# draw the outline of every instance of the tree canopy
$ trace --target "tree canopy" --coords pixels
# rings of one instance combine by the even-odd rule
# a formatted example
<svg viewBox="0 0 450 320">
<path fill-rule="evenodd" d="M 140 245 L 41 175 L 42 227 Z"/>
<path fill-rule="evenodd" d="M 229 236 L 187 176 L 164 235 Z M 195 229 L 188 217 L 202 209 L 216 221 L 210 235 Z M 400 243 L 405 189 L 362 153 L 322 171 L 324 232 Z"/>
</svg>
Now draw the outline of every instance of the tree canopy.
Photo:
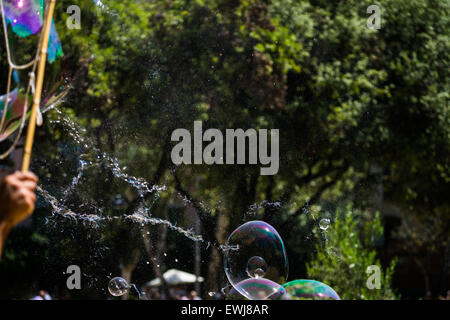
<svg viewBox="0 0 450 320">
<path fill-rule="evenodd" d="M 305 243 L 304 236 L 313 237 L 308 213 L 332 211 L 343 202 L 350 201 L 359 209 L 378 209 L 377 194 L 381 186 L 383 201 L 395 204 L 407 215 L 417 216 L 419 221 L 438 219 L 442 226 L 437 232 L 438 252 L 444 252 L 448 242 L 450 125 L 449 112 L 449 1 L 429 0 L 380 0 L 382 29 L 372 30 L 366 28 L 367 8 L 373 2 L 364 0 L 329 1 L 313 0 L 138 0 L 104 1 L 105 6 L 99 7 L 88 1 L 81 4 L 81 30 L 65 27 L 66 8 L 73 3 L 65 0 L 56 2 L 59 18 L 55 20 L 63 45 L 65 71 L 71 75 L 69 97 L 58 107 L 78 127 L 85 128 L 86 141 L 77 143 L 58 113 L 51 112 L 46 116 L 49 120 L 40 131 L 33 157 L 33 169 L 38 173 L 45 188 L 75 212 L 119 216 L 147 206 L 153 216 L 191 227 L 192 223 L 183 214 L 188 206 L 201 218 L 201 235 L 213 243 L 223 244 L 229 232 L 248 219 L 262 219 L 274 225 L 285 240 L 290 259 L 304 261 L 313 255 L 314 241 Z M 261 176 L 257 165 L 173 165 L 170 158 L 172 131 L 178 128 L 192 129 L 195 120 L 202 120 L 204 128 L 280 129 L 280 170 L 275 176 Z M 103 255 L 117 258 L 123 266 L 137 260 L 130 248 L 146 249 L 132 226 L 122 223 L 96 237 L 97 241 L 112 248 Z M 127 174 L 144 179 L 151 185 L 165 186 L 166 190 L 156 197 L 154 191 L 141 193 L 132 185 L 117 178 L 112 164 L 103 158 L 96 167 L 80 167 L 79 159 L 92 159 L 104 153 L 114 156 Z M 205 249 L 210 258 L 210 271 L 221 265 L 215 247 Z M 306 270 L 303 263 L 292 275 L 300 277 Z M 118 194 L 123 198 L 120 206 L 111 206 Z M 48 204 L 40 213 L 44 216 L 49 214 Z M 87 229 L 83 241 L 90 242 Z M 104 265 L 118 262 L 110 258 Z M 174 250 L 174 245 L 168 242 L 168 250 Z M 85 172 L 80 179 L 74 180 L 80 172 Z M 2 67 L 6 63 L 2 52 Z"/>
</svg>

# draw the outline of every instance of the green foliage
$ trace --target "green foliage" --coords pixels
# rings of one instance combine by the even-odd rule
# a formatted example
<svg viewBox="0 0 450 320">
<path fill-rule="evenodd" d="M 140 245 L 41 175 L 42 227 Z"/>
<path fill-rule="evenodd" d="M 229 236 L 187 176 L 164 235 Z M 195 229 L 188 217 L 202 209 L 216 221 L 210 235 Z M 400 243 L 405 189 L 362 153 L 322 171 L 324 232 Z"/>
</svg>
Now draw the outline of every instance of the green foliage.
<svg viewBox="0 0 450 320">
<path fill-rule="evenodd" d="M 341 299 L 361 299 L 365 300 L 382 299 L 396 299 L 391 283 L 396 261 L 392 261 L 388 267 L 383 270 L 379 261 L 375 247 L 377 243 L 384 234 L 379 212 L 372 217 L 367 217 L 347 206 L 344 210 L 337 210 L 335 219 L 326 231 L 317 231 L 323 233 L 326 240 L 324 245 L 320 244 L 316 245 L 316 254 L 307 264 L 307 273 L 309 278 L 318 280 L 331 286 L 340 295 Z M 373 265 L 380 267 L 380 289 L 368 289 L 367 282 L 371 273 L 366 273 L 368 267 Z"/>
<path fill-rule="evenodd" d="M 313 249 L 300 245 L 311 226 L 305 217 L 305 208 L 315 204 L 352 201 L 355 207 L 374 208 L 374 189 L 383 186 L 383 198 L 420 217 L 436 216 L 440 226 L 448 226 L 450 130 L 449 104 L 450 80 L 449 2 L 440 0 L 381 0 L 375 2 L 382 7 L 382 29 L 375 31 L 366 28 L 367 8 L 373 0 L 326 0 L 139 0 L 103 1 L 108 9 L 96 8 L 90 0 L 81 2 L 82 26 L 81 30 L 72 30 L 65 27 L 66 9 L 73 1 L 57 1 L 56 24 L 63 44 L 65 70 L 72 75 L 71 89 L 65 102 L 60 107 L 70 119 L 84 127 L 90 143 L 103 152 L 114 155 L 127 173 L 155 184 L 163 184 L 168 188 L 153 215 L 164 217 L 180 195 L 188 191 L 197 209 L 206 208 L 202 225 L 204 237 L 215 241 L 215 220 L 220 212 L 229 222 L 229 229 L 240 224 L 253 203 L 279 202 L 283 205 L 262 207 L 253 218 L 264 219 L 279 229 L 294 260 L 303 261 Z M 203 128 L 280 128 L 280 171 L 275 177 L 259 176 L 259 166 L 180 166 L 174 169 L 170 163 L 171 133 L 175 128 L 192 128 L 193 120 L 204 120 Z M 136 209 L 135 203 L 150 206 L 150 199 L 144 202 L 131 186 L 115 179 L 108 170 L 100 166 L 86 172 L 64 205 L 79 213 L 92 214 L 95 208 L 103 208 L 102 215 L 119 215 Z M 56 196 L 64 194 L 77 174 L 77 148 L 73 146 L 73 139 L 63 126 L 45 123 L 33 151 L 33 168 L 39 175 L 41 183 Z M 116 231 L 113 226 L 100 238 L 112 248 L 108 253 L 118 263 L 128 260 L 127 250 L 142 245 L 134 236 L 112 246 L 110 242 L 119 235 L 127 234 L 128 226 Z M 449 232 L 443 227 L 433 240 L 440 251 Z M 347 232 L 349 256 L 356 258 L 349 244 L 357 244 L 357 231 Z M 125 198 L 123 208 L 113 210 L 110 205 L 118 193 Z M 365 263 L 375 260 L 373 251 L 362 257 Z M 73 257 L 78 253 L 62 249 L 60 255 Z M 360 282 L 366 276 L 362 266 L 357 276 Z M 0 64 L 5 68 L 4 53 L 1 49 Z M 182 224 L 181 212 L 172 222 Z M 363 293 L 366 298 L 379 293 L 372 291 Z M 76 240 L 65 239 L 64 248 Z M 55 114 L 48 113 L 46 119 L 55 120 Z M 332 272 L 343 272 L 337 264 Z"/>
<path fill-rule="evenodd" d="M 240 215 L 255 201 L 285 199 L 302 202 L 324 196 L 334 200 L 358 193 L 369 193 L 373 181 L 383 176 L 386 198 L 416 212 L 447 209 L 444 199 L 448 193 L 450 141 L 448 109 L 449 103 L 449 16 L 448 2 L 435 0 L 402 2 L 387 0 L 377 1 L 382 9 L 382 30 L 376 31 L 366 29 L 367 9 L 372 1 L 220 1 L 105 1 L 108 11 L 84 4 L 82 30 L 70 30 L 64 27 L 64 19 L 57 19 L 66 55 L 73 74 L 77 75 L 71 98 L 62 107 L 95 136 L 103 148 L 115 153 L 123 165 L 134 168 L 134 175 L 152 179 L 156 170 L 143 164 L 158 163 L 169 150 L 170 133 L 175 128 L 190 128 L 194 120 L 205 120 L 204 127 L 227 128 L 280 128 L 281 154 L 280 172 L 272 181 L 267 178 L 237 179 L 239 168 L 215 166 L 211 167 L 179 168 L 179 175 L 186 184 L 200 183 L 197 196 L 212 204 L 225 196 L 236 208 L 226 208 Z M 238 202 L 234 198 L 243 193 L 238 184 L 257 191 Z M 57 3 L 60 11 L 69 5 L 69 0 Z M 377 176 L 371 170 L 374 166 L 381 167 L 383 172 Z M 248 167 L 245 172 L 254 176 L 258 168 Z M 361 205 L 370 205 L 366 195 L 361 198 Z M 211 185 L 217 185 L 217 192 L 208 192 Z M 271 198 L 265 199 L 267 189 Z"/>
</svg>

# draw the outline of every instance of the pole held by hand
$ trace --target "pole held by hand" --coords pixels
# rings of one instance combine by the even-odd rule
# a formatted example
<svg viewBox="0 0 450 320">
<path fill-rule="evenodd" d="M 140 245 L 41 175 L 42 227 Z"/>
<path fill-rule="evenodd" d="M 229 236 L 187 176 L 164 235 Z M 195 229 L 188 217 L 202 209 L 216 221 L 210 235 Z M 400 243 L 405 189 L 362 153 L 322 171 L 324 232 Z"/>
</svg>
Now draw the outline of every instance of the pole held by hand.
<svg viewBox="0 0 450 320">
<path fill-rule="evenodd" d="M 27 133 L 24 149 L 24 152 L 22 164 L 22 171 L 28 171 L 29 168 L 31 155 L 34 138 L 36 124 L 38 109 L 40 105 L 46 63 L 47 57 L 47 53 L 50 31 L 56 0 L 50 0 L 46 17 L 44 23 L 43 35 L 41 39 L 39 61 L 37 72 L 36 84 L 35 91 Z"/>
</svg>

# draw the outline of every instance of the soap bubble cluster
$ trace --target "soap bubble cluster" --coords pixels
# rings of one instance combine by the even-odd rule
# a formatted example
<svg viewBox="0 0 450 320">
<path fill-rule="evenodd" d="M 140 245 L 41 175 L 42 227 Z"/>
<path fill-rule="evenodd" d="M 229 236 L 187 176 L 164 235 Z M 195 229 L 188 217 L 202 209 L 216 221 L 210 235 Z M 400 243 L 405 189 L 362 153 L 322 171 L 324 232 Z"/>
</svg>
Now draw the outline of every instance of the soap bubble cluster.
<svg viewBox="0 0 450 320">
<path fill-rule="evenodd" d="M 262 221 L 251 221 L 242 225 L 232 232 L 227 242 L 227 247 L 235 249 L 225 251 L 225 272 L 228 279 L 236 291 L 251 300 L 262 299 L 267 299 L 272 295 L 280 290 L 282 284 L 286 281 L 288 273 L 288 265 L 286 252 L 282 239 L 276 230 L 270 225 Z"/>
<path fill-rule="evenodd" d="M 228 293 L 228 298 L 238 300 L 244 299 L 255 300 L 340 300 L 339 295 L 329 286 L 316 280 L 304 279 L 291 281 L 286 283 L 288 272 L 288 262 L 285 248 L 282 239 L 274 227 L 263 221 L 250 221 L 240 226 L 232 232 L 227 241 L 224 260 L 225 266 L 225 272 L 232 288 Z M 320 230 L 328 230 L 330 219 L 322 219 L 319 223 Z"/>
</svg>

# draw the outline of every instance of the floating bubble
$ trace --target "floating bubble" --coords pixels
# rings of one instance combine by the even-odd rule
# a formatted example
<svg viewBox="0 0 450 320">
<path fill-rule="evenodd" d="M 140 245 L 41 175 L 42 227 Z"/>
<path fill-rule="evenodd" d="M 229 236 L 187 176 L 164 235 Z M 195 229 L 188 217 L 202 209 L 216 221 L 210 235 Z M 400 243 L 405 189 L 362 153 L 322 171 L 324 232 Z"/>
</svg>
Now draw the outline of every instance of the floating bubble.
<svg viewBox="0 0 450 320">
<path fill-rule="evenodd" d="M 321 282 L 314 280 L 302 279 L 300 280 L 295 280 L 287 283 L 283 285 L 286 290 L 289 299 L 296 300 L 340 300 L 340 298 L 336 292 L 329 286 Z"/>
<path fill-rule="evenodd" d="M 227 242 L 224 260 L 225 268 L 225 272 L 230 283 L 239 293 L 249 299 L 266 299 L 270 295 L 279 290 L 279 286 L 285 282 L 288 274 L 288 263 L 285 248 L 282 239 L 276 230 L 270 225 L 262 221 L 251 221 L 242 225 L 232 232 Z M 247 286 L 247 282 L 242 281 L 251 279 L 264 281 L 267 280 L 278 285 L 276 286 L 268 286 L 265 290 L 254 288 L 259 282 L 249 282 L 248 286 L 251 289 L 245 290 L 243 284 Z"/>
<path fill-rule="evenodd" d="M 256 256 L 254 256 L 248 260 L 247 267 L 247 273 L 250 277 L 255 278 L 259 278 L 264 276 L 267 270 L 267 265 L 265 261 L 262 257 Z"/>
<path fill-rule="evenodd" d="M 329 227 L 330 223 L 330 219 L 325 218 L 320 220 L 319 225 L 320 229 L 325 230 L 327 230 Z"/>
<path fill-rule="evenodd" d="M 243 300 L 247 299 L 254 300 L 283 300 L 287 298 L 286 289 L 281 285 L 270 280 L 262 278 L 250 278 L 235 284 L 228 294 L 228 299 L 233 300 Z"/>
<path fill-rule="evenodd" d="M 108 284 L 108 289 L 111 295 L 116 296 L 121 296 L 127 293 L 128 291 L 131 287 L 126 280 L 120 277 L 116 277 L 112 279 L 111 279 Z"/>
</svg>

